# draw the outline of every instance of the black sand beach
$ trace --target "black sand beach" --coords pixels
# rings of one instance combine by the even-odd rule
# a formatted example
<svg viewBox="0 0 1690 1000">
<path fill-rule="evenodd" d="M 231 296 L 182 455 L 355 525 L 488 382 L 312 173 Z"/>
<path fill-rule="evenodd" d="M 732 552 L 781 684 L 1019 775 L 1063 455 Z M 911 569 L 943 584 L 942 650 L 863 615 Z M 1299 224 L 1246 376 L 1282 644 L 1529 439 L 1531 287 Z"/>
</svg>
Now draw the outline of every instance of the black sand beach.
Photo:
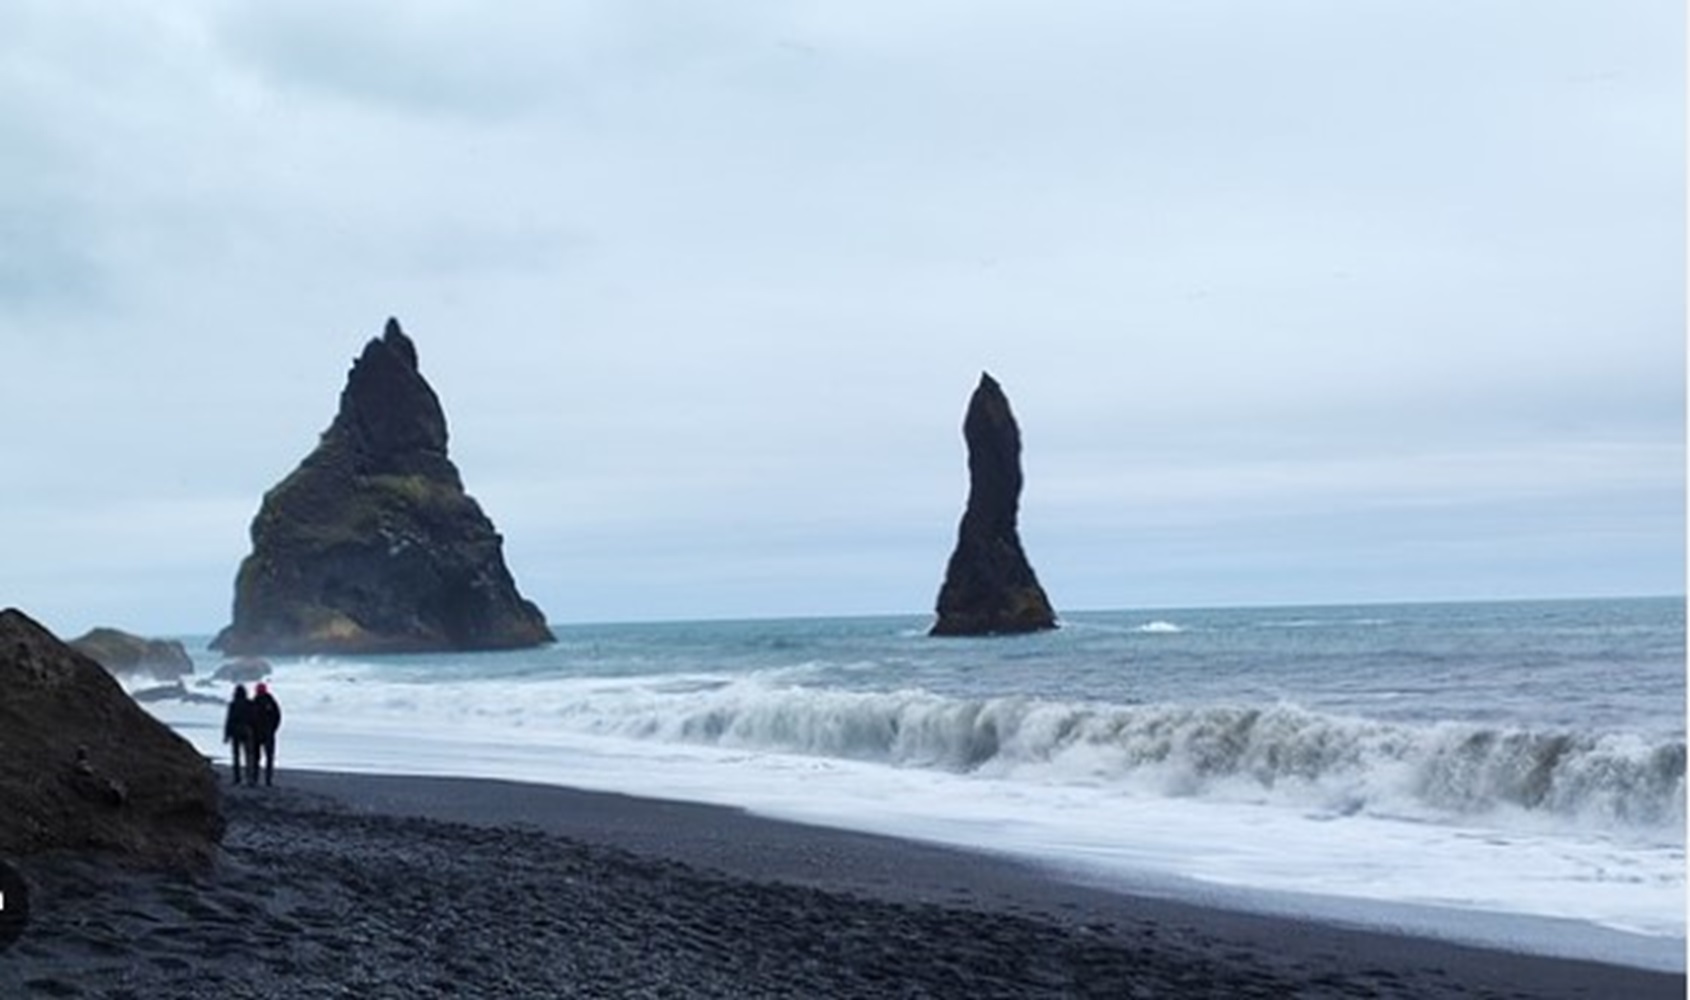
<svg viewBox="0 0 1690 1000">
<path fill-rule="evenodd" d="M 1013 862 L 909 842 L 756 818 L 734 810 L 504 782 L 287 772 L 274 790 L 231 788 L 224 793 L 230 824 L 222 858 L 211 872 L 193 878 L 129 873 L 84 858 L 35 858 L 18 865 L 32 884 L 35 916 L 26 935 L 0 958 L 0 996 L 177 997 L 915 997 L 1360 997 L 1683 998 L 1685 976 L 1522 955 L 1122 895 L 1073 885 Z"/>
</svg>

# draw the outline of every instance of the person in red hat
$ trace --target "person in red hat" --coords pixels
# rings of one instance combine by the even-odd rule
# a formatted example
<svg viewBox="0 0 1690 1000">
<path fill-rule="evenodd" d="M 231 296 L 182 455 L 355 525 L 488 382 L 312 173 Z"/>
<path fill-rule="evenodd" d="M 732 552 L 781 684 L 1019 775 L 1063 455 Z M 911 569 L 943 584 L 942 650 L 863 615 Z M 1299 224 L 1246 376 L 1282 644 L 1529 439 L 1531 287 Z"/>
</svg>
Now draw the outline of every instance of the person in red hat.
<svg viewBox="0 0 1690 1000">
<path fill-rule="evenodd" d="M 267 684 L 261 682 L 256 687 L 250 707 L 252 750 L 248 757 L 249 784 L 256 785 L 258 773 L 259 755 L 263 757 L 264 782 L 267 787 L 272 784 L 276 734 L 281 724 L 282 714 L 278 703 L 270 692 Z"/>
</svg>

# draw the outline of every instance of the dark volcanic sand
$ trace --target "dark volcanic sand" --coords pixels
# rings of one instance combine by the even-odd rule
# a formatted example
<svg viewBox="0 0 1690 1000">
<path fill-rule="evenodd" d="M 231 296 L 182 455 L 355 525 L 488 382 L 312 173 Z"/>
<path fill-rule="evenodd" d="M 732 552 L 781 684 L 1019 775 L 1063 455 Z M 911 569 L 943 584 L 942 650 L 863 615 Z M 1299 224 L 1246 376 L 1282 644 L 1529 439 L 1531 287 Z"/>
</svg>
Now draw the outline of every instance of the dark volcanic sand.
<svg viewBox="0 0 1690 1000">
<path fill-rule="evenodd" d="M 1014 862 L 902 841 L 760 819 L 733 810 L 503 782 L 288 772 L 274 790 L 229 789 L 227 850 L 214 870 L 196 878 L 133 874 L 81 858 L 32 859 L 18 865 L 32 883 L 35 915 L 27 935 L 0 958 L 0 996 L 251 997 L 452 997 L 456 996 L 751 997 L 1530 997 L 1647 998 L 1685 996 L 1685 976 L 1498 952 L 1275 918 L 1244 915 L 1072 886 Z"/>
</svg>

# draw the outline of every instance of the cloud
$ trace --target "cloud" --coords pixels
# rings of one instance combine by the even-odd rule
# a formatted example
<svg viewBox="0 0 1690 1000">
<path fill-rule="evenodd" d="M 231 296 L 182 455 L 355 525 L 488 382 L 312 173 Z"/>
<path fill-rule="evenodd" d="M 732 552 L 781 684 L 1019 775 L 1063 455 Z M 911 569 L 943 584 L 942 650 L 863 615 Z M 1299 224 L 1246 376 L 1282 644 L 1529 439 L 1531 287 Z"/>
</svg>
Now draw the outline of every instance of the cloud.
<svg viewBox="0 0 1690 1000">
<path fill-rule="evenodd" d="M 454 456 L 546 606 L 638 618 L 644 596 L 676 615 L 926 607 L 963 497 L 961 410 L 981 368 L 1005 384 L 1027 439 L 1031 553 L 1061 605 L 1154 599 L 1158 579 L 1189 595 L 1429 591 L 1469 570 L 1530 591 L 1575 587 L 1579 565 L 1605 565 L 1602 587 L 1621 587 L 1625 562 L 1593 554 L 1619 536 L 1645 590 L 1682 554 L 1684 343 L 1682 12 L 1604 6 L 1151 3 L 689 4 L 87 3 L 10 3 L 0 14 L 0 412 L 29 505 L 0 508 L 1 588 L 68 609 L 52 554 L 99 537 L 108 581 L 144 581 L 151 566 L 184 574 L 176 619 L 217 619 L 242 548 L 250 505 L 305 454 L 330 418 L 346 365 L 389 314 L 404 321 L 451 419 Z M 1362 580 L 1396 537 L 1452 554 L 1448 570 L 1417 557 L 1394 585 Z M 87 610 L 119 612 L 132 585 L 114 582 Z M 160 507 L 181 503 L 205 528 L 195 541 Z M 1150 525 L 1168 535 L 1133 588 Z M 583 579 L 618 580 L 615 599 L 582 598 Z M 129 536 L 96 509 L 135 511 Z"/>
<path fill-rule="evenodd" d="M 249 67 L 265 85 L 284 93 L 299 91 L 301 99 L 326 96 L 423 116 L 452 115 L 468 122 L 526 112 L 551 94 L 558 75 L 546 58 L 545 39 L 572 32 L 569 5 L 510 5 L 493 10 L 462 2 L 420 2 L 400 8 L 378 3 L 334 3 L 307 1 L 284 5 L 230 8 L 220 11 L 215 27 L 233 62 Z"/>
</svg>

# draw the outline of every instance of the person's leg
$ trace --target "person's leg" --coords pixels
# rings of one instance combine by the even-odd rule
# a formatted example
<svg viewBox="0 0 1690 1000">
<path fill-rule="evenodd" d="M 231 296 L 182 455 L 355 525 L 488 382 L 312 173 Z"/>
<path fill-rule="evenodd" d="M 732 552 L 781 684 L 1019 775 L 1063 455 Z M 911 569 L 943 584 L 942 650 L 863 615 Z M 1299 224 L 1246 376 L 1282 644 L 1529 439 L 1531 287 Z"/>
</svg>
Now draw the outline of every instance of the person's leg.
<svg viewBox="0 0 1690 1000">
<path fill-rule="evenodd" d="M 232 782 L 238 786 L 241 782 L 242 758 L 242 750 L 243 742 L 238 739 L 230 740 L 232 759 Z"/>
<path fill-rule="evenodd" d="M 270 786 L 272 782 L 276 742 L 274 733 L 266 739 L 264 747 L 265 758 L 264 763 L 264 776 L 266 786 Z"/>
<path fill-rule="evenodd" d="M 247 758 L 247 781 L 249 785 L 256 786 L 258 781 L 258 743 L 256 738 L 249 738 L 246 750 Z"/>
</svg>

